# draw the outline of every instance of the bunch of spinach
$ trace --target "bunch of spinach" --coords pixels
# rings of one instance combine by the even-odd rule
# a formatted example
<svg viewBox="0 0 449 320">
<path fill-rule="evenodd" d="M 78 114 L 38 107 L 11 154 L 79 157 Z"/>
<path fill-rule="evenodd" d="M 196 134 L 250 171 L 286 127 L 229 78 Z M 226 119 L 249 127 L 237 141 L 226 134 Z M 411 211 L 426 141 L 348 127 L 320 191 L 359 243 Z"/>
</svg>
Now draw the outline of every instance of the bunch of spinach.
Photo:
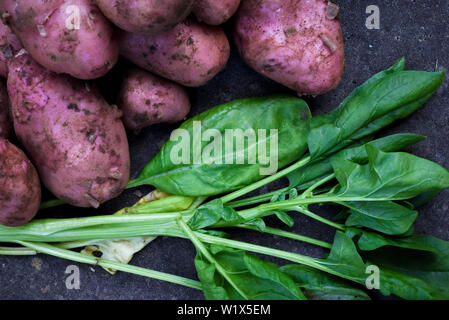
<svg viewBox="0 0 449 320">
<path fill-rule="evenodd" d="M 248 130 L 277 129 L 279 133 L 279 165 L 285 169 L 265 178 L 260 175 L 261 163 L 248 163 L 249 151 L 260 148 L 264 140 L 250 140 L 246 143 L 217 153 L 215 146 L 226 141 L 219 139 L 202 140 L 201 144 L 189 143 L 189 159 L 193 164 L 173 163 L 170 156 L 177 143 L 173 141 L 167 142 L 138 178 L 129 183 L 129 187 L 150 184 L 170 194 L 160 199 L 144 198 L 133 207 L 120 210 L 116 215 L 68 219 L 36 220 L 25 226 L 16 228 L 0 227 L 0 241 L 14 243 L 22 247 L 0 247 L 0 254 L 32 254 L 40 252 L 80 262 L 99 265 L 109 269 L 124 271 L 199 289 L 210 299 L 370 299 L 363 288 L 367 280 L 367 268 L 374 265 L 380 270 L 379 289 L 381 293 L 408 299 L 449 299 L 449 281 L 448 272 L 449 243 L 429 236 L 413 234 L 413 225 L 419 214 L 415 205 L 428 200 L 449 186 L 449 171 L 431 161 L 398 151 L 423 140 L 422 135 L 400 134 L 374 139 L 373 134 L 398 119 L 408 116 L 430 98 L 442 83 L 444 74 L 440 72 L 405 71 L 403 58 L 392 67 L 374 76 L 352 92 L 333 112 L 312 118 L 305 102 L 297 98 L 278 96 L 238 100 L 212 109 L 184 123 L 180 128 L 195 136 L 195 121 L 201 121 L 204 130 L 215 129 L 216 137 L 223 137 L 227 129 Z M 161 235 L 190 239 L 198 251 L 194 262 L 200 282 L 156 271 L 127 265 L 131 256 L 148 242 L 141 241 Z M 230 239 L 228 234 L 219 229 L 230 227 L 244 228 L 306 242 L 331 251 L 321 259 Z M 275 215 L 288 226 L 293 226 L 292 213 L 301 213 L 336 229 L 334 243 L 330 243 L 267 226 L 264 220 L 266 216 Z M 139 243 L 122 262 L 87 255 L 71 250 L 89 245 L 108 250 L 111 241 L 124 241 Z M 310 204 L 330 203 L 345 208 L 339 217 L 344 220 L 343 224 L 320 217 L 310 209 Z M 241 197 L 282 177 L 289 177 L 289 186 L 267 194 L 236 200 Z M 276 257 L 294 263 L 281 266 L 261 260 L 248 252 Z M 210 163 L 196 163 L 195 155 L 198 148 L 209 152 Z M 221 195 L 203 204 L 207 197 Z M 227 158 L 233 160 L 234 165 L 225 164 Z M 246 164 L 235 164 L 239 157 Z"/>
</svg>

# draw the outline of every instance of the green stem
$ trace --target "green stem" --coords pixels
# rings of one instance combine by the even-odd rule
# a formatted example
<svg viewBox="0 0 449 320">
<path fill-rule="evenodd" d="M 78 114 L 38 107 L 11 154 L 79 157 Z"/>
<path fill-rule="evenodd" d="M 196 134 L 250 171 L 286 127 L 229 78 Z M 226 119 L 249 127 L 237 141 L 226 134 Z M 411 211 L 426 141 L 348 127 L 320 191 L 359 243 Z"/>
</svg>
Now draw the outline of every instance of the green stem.
<svg viewBox="0 0 449 320">
<path fill-rule="evenodd" d="M 323 223 L 340 230 L 343 231 L 347 230 L 346 229 L 343 225 L 336 223 L 333 222 L 320 216 L 301 206 L 297 206 L 296 208 L 292 208 L 292 209 L 301 213 L 311 218 Z"/>
<path fill-rule="evenodd" d="M 198 250 L 208 261 L 214 265 L 216 269 L 230 284 L 246 301 L 250 299 L 240 289 L 229 276 L 227 272 L 216 260 L 209 251 L 199 239 L 196 235 L 182 219 L 178 220 L 180 226 L 185 232 L 190 239 L 194 244 Z"/>
<path fill-rule="evenodd" d="M 178 236 L 182 233 L 177 225 L 175 219 L 170 222 L 158 224 L 152 223 L 147 224 L 143 223 L 138 223 L 116 224 L 101 226 L 96 226 L 58 232 L 50 234 L 36 232 L 22 231 L 15 232 L 14 229 L 7 233 L 0 231 L 0 242 L 10 242 L 16 240 L 43 242 L 57 242 L 80 241 L 107 239 L 129 238 L 147 236 Z"/>
<path fill-rule="evenodd" d="M 176 219 L 180 214 L 186 222 L 191 218 L 194 210 L 181 211 L 183 212 L 159 213 L 132 215 L 120 215 L 65 219 L 35 220 L 24 226 L 12 228 L 10 227 L 0 226 L 0 241 L 20 240 L 46 242 L 50 241 L 55 242 L 82 240 L 125 238 L 142 236 L 173 235 L 177 236 L 176 232 Z M 239 211 L 239 215 L 248 221 L 265 216 L 271 211 L 278 210 L 284 211 L 289 210 L 297 210 L 298 206 L 316 203 L 351 201 L 380 201 L 392 199 L 372 199 L 323 195 L 303 199 L 297 198 L 285 201 L 263 204 L 253 208 Z M 344 230 L 343 226 L 331 222 L 302 209 L 302 212 L 340 230 Z M 210 227 L 214 228 L 232 226 L 232 224 L 218 223 Z"/>
<path fill-rule="evenodd" d="M 0 226 L 0 239 L 2 235 L 27 233 L 32 235 L 35 234 L 48 235 L 68 230 L 73 230 L 87 227 L 113 225 L 115 224 L 140 223 L 145 224 L 154 223 L 155 225 L 173 222 L 180 214 L 185 216 L 187 220 L 194 211 L 184 211 L 182 212 L 158 213 L 131 215 L 114 215 L 90 217 L 65 219 L 53 219 L 35 220 L 24 226 L 16 227 L 10 227 Z"/>
<path fill-rule="evenodd" d="M 381 198 L 369 199 L 371 198 L 356 197 L 347 197 L 331 195 L 320 195 L 303 199 L 299 197 L 295 198 L 295 199 L 277 202 L 263 204 L 258 206 L 257 207 L 239 211 L 239 215 L 243 217 L 247 221 L 248 221 L 262 217 L 266 212 L 276 210 L 284 211 L 289 210 L 296 210 L 296 206 L 302 206 L 311 204 L 322 203 L 336 203 L 349 201 L 372 202 L 382 201 L 399 200 L 404 200 L 402 199 Z"/>
<path fill-rule="evenodd" d="M 311 161 L 311 157 L 308 156 L 290 166 L 273 175 L 267 177 L 261 180 L 243 188 L 222 197 L 221 196 L 222 203 L 226 203 L 238 198 L 250 192 L 260 188 L 287 175 L 288 174 L 306 165 Z"/>
<path fill-rule="evenodd" d="M 201 233 L 195 232 L 195 235 L 201 240 L 208 243 L 213 244 L 224 246 L 251 252 L 256 253 L 262 254 L 279 258 L 313 267 L 327 272 L 327 267 L 325 271 L 324 268 L 320 263 L 319 264 L 320 260 L 306 256 L 286 251 L 271 248 L 239 241 L 217 237 Z"/>
<path fill-rule="evenodd" d="M 188 209 L 189 210 L 194 210 L 198 208 L 203 202 L 207 200 L 208 197 L 204 197 L 206 196 L 202 197 L 197 197 L 194 201 L 190 206 Z"/>
<path fill-rule="evenodd" d="M 339 276 L 341 275 L 328 268 L 317 259 L 289 252 L 233 240 L 221 238 L 197 232 L 193 232 L 181 218 L 177 221 L 184 231 L 180 230 L 176 230 L 176 224 L 170 228 L 171 231 L 163 234 L 176 237 L 185 238 L 190 238 L 193 243 L 198 247 L 210 262 L 212 257 L 207 255 L 207 251 L 201 241 L 212 244 L 220 245 L 248 251 L 267 255 L 306 265 L 313 268 Z M 185 283 L 185 279 L 160 273 L 149 271 L 143 268 L 135 267 L 90 256 L 89 256 L 63 249 L 85 244 L 80 242 L 63 244 L 59 247 L 37 242 L 31 242 L 16 240 L 11 240 L 10 242 L 18 243 L 39 252 L 78 262 L 99 265 L 103 267 L 136 274 L 189 286 Z M 113 233 L 111 238 L 126 238 L 122 233 Z M 53 241 L 53 236 L 46 236 L 43 241 Z M 100 239 L 99 235 L 92 235 L 90 239 L 95 240 Z M 218 265 L 217 270 L 220 269 L 221 273 L 226 273 L 222 267 Z M 199 288 L 200 287 L 191 285 L 191 287 Z"/>
<path fill-rule="evenodd" d="M 17 243 L 32 249 L 38 252 L 43 253 L 65 259 L 81 263 L 84 263 L 92 265 L 98 265 L 102 267 L 139 275 L 155 279 L 169 282 L 200 290 L 203 289 L 200 282 L 173 275 L 144 268 L 133 266 L 118 262 L 99 258 L 59 248 L 55 246 L 43 243 L 39 243 L 22 241 L 17 241 Z"/>
<path fill-rule="evenodd" d="M 0 241 L 6 241 L 17 240 L 46 242 L 50 241 L 55 242 L 82 240 L 125 238 L 143 236 L 171 235 L 178 236 L 176 228 L 176 219 L 180 214 L 186 222 L 190 219 L 195 210 L 186 210 L 181 212 L 159 213 L 132 215 L 120 215 L 65 219 L 35 220 L 24 226 L 11 228 L 11 227 L 0 226 Z M 295 210 L 300 206 L 316 203 L 336 203 L 348 201 L 370 201 L 403 200 L 399 199 L 382 198 L 374 199 L 359 197 L 347 197 L 331 195 L 322 195 L 303 199 L 299 198 L 278 202 L 263 204 L 253 208 L 239 211 L 239 215 L 248 221 L 265 216 L 271 211 L 280 210 L 280 211 Z M 338 229 L 344 230 L 344 226 L 332 222 L 306 211 L 303 207 L 300 211 Z M 232 224 L 218 223 L 210 227 L 214 228 L 232 226 Z M 174 224 L 176 229 L 172 230 Z"/>
<path fill-rule="evenodd" d="M 57 243 L 52 244 L 56 247 L 63 249 L 69 249 L 67 250 L 81 248 L 83 247 L 90 246 L 97 244 L 97 243 L 106 240 L 104 239 L 100 239 L 102 240 L 96 239 L 94 240 L 86 240 L 72 241 Z M 132 238 L 128 238 L 126 239 L 130 239 Z"/>
<path fill-rule="evenodd" d="M 51 200 L 44 202 L 41 203 L 39 210 L 43 210 L 55 207 L 66 204 L 64 201 L 57 199 L 53 199 L 55 200 Z"/>
<path fill-rule="evenodd" d="M 16 247 L 0 247 L 0 255 L 23 256 L 21 255 L 35 255 L 38 253 L 34 250 L 32 250 L 28 248 Z"/>
<path fill-rule="evenodd" d="M 320 180 L 315 183 L 307 189 L 301 194 L 301 198 L 305 198 L 309 197 L 313 195 L 313 191 L 320 186 L 335 178 L 335 174 L 331 174 Z"/>
<path fill-rule="evenodd" d="M 280 192 L 286 192 L 293 188 L 289 187 L 284 187 L 286 188 L 279 189 L 266 194 L 264 194 L 252 197 L 234 201 L 227 203 L 227 206 L 233 208 L 237 208 L 250 205 L 258 204 L 269 201 L 273 196 L 275 193 Z M 316 194 L 320 194 L 328 192 L 333 189 L 329 187 L 325 187 L 320 189 L 313 193 Z M 299 191 L 304 190 L 308 188 L 305 187 L 294 187 Z"/>
<path fill-rule="evenodd" d="M 265 227 L 262 231 L 256 227 L 247 225 L 237 225 L 237 227 L 247 229 L 279 236 L 286 238 L 292 239 L 318 246 L 323 248 L 330 249 L 332 248 L 332 244 L 319 240 L 305 236 L 290 232 L 279 229 L 269 227 Z"/>
<path fill-rule="evenodd" d="M 198 289 L 202 289 L 198 282 L 180 277 L 129 265 L 81 254 L 63 248 L 73 247 L 69 244 L 61 244 L 60 247 L 44 243 L 15 240 L 10 242 L 17 243 L 30 248 L 38 252 L 47 254 L 77 262 L 95 265 L 99 265 L 103 267 L 166 281 Z M 198 249 L 202 249 L 202 253 L 207 259 L 213 263 L 214 259 L 201 242 L 210 243 L 267 255 L 306 265 L 313 268 L 339 276 L 343 276 L 321 264 L 319 259 L 309 257 L 294 253 L 233 240 L 221 238 L 197 232 L 193 232 L 182 219 L 179 219 L 180 224 L 183 228 L 185 233 L 171 235 L 182 238 L 190 238 L 192 242 L 196 245 Z M 217 270 L 220 269 L 221 273 L 226 274 L 226 272 L 218 263 Z M 79 241 L 76 245 L 82 245 Z M 224 275 L 225 279 L 228 276 Z"/>
<path fill-rule="evenodd" d="M 236 208 L 250 205 L 257 204 L 268 201 L 273 197 L 273 195 L 279 192 L 285 192 L 289 190 L 291 188 L 287 187 L 278 190 L 272 191 L 272 192 L 256 196 L 227 203 L 227 206 L 232 208 Z"/>
</svg>

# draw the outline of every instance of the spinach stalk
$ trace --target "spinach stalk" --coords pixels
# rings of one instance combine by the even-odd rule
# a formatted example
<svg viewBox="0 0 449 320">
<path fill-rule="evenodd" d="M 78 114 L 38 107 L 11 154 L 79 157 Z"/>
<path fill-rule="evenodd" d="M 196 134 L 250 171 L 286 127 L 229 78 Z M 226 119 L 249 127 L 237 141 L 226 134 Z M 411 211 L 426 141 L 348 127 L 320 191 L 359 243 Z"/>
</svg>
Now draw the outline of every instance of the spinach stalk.
<svg viewBox="0 0 449 320">
<path fill-rule="evenodd" d="M 289 174 L 294 171 L 299 169 L 307 165 L 311 160 L 310 156 L 306 156 L 301 160 L 290 166 L 271 176 L 265 178 L 257 182 L 250 185 L 239 190 L 229 194 L 221 197 L 221 202 L 225 203 L 229 202 L 242 196 L 247 194 L 252 191 L 256 190 Z"/>
<path fill-rule="evenodd" d="M 295 240 L 314 245 L 324 248 L 329 249 L 331 249 L 332 245 L 332 244 L 319 240 L 308 237 L 279 229 L 268 227 L 264 227 L 262 230 L 254 226 L 243 224 L 242 225 L 238 225 L 235 227 L 246 229 L 257 231 L 278 236 Z"/>
<path fill-rule="evenodd" d="M 196 281 L 173 275 L 144 268 L 129 265 L 114 261 L 111 261 L 86 255 L 75 252 L 44 243 L 21 241 L 16 241 L 16 243 L 40 253 L 42 253 L 77 262 L 82 263 L 101 266 L 105 268 L 109 268 L 147 277 L 177 284 L 200 290 L 202 289 L 201 283 Z"/>
</svg>

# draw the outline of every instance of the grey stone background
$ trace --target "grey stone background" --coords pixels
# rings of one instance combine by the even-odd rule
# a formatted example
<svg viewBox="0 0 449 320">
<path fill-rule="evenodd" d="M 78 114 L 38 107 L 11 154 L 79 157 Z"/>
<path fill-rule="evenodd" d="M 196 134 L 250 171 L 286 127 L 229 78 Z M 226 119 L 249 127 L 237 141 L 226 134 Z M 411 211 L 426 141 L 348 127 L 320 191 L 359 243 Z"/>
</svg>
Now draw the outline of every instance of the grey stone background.
<svg viewBox="0 0 449 320">
<path fill-rule="evenodd" d="M 388 67 L 404 56 L 407 68 L 431 71 L 449 69 L 449 0 L 339 0 L 344 38 L 346 54 L 346 69 L 342 82 L 336 90 L 314 99 L 307 99 L 314 114 L 319 114 L 333 109 L 356 87 L 375 73 Z M 42 255 L 31 257 L 0 257 L 0 299 L 203 299 L 202 293 L 195 290 L 159 281 L 123 273 L 112 276 L 99 267 L 92 267 Z M 190 91 L 193 107 L 191 116 L 213 106 L 239 98 L 277 93 L 294 93 L 259 75 L 246 66 L 233 48 L 227 68 L 207 85 Z M 448 79 L 446 79 L 438 93 L 422 108 L 410 117 L 393 125 L 378 135 L 402 132 L 419 133 L 429 138 L 407 150 L 435 161 L 449 169 L 449 106 Z M 196 279 L 193 263 L 195 252 L 193 245 L 186 240 L 160 237 L 133 258 L 132 264 Z M 176 126 L 157 125 L 142 131 L 139 135 L 129 134 L 132 157 L 132 173 L 135 178 L 145 164 L 154 156 Z M 449 190 L 446 190 L 430 203 L 421 208 L 415 231 L 449 240 Z M 250 231 L 233 230 L 232 234 L 237 239 L 319 257 L 325 252 L 312 246 L 267 235 L 262 236 Z M 72 208 L 65 206 L 43 213 L 40 217 L 69 217 L 111 213 L 124 206 L 133 204 L 137 199 L 134 189 L 99 208 L 97 212 Z M 333 231 L 325 226 L 300 215 L 295 215 L 295 225 L 292 229 L 296 232 L 329 241 L 333 239 Z M 71 264 L 79 265 L 81 275 L 81 290 L 68 290 L 65 285 L 65 268 Z M 114 93 L 119 85 L 120 73 L 126 66 L 126 62 L 122 62 L 109 76 L 99 82 L 106 93 Z M 368 30 L 365 26 L 367 5 L 377 5 L 380 9 L 381 21 L 380 30 Z M 332 207 L 320 207 L 316 212 L 330 217 L 336 212 Z M 232 44 L 231 22 L 225 26 Z M 269 220 L 272 225 L 282 227 L 276 220 Z M 152 188 L 140 188 L 143 193 Z"/>
</svg>

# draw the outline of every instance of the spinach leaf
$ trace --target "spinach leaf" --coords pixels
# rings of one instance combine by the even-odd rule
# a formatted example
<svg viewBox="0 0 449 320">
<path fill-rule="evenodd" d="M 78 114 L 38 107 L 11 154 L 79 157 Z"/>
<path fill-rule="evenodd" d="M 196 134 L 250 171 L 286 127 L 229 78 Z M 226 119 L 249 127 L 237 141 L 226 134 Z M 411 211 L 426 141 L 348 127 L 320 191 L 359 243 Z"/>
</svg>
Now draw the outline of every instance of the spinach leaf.
<svg viewBox="0 0 449 320">
<path fill-rule="evenodd" d="M 269 97 L 241 99 L 211 109 L 183 123 L 180 128 L 189 141 L 187 145 L 187 163 L 174 163 L 172 153 L 179 154 L 180 137 L 177 141 L 168 141 L 157 155 L 144 169 L 139 178 L 130 182 L 128 188 L 146 184 L 154 185 L 159 189 L 173 194 L 191 196 L 207 196 L 219 194 L 234 190 L 247 185 L 261 178 L 260 168 L 268 168 L 268 158 L 273 157 L 278 161 L 277 167 L 281 168 L 294 161 L 299 160 L 307 149 L 307 139 L 311 114 L 307 104 L 302 100 L 294 97 L 284 96 L 273 96 Z M 278 147 L 270 155 L 271 139 L 276 135 L 269 135 L 272 129 L 277 131 Z M 238 139 L 228 134 L 240 130 L 245 139 Z M 210 151 L 210 161 L 203 161 L 206 150 Z M 201 121 L 201 133 L 197 127 Z M 201 139 L 202 134 L 210 136 Z"/>
<path fill-rule="evenodd" d="M 255 219 L 245 223 L 246 226 L 253 227 L 258 231 L 264 232 L 266 229 L 266 225 L 263 219 L 262 218 L 258 218 L 256 219 Z"/>
<path fill-rule="evenodd" d="M 357 244 L 362 252 L 363 256 L 370 260 L 370 263 L 383 265 L 383 270 L 397 275 L 400 273 L 408 275 L 408 279 L 415 279 L 410 281 L 425 282 L 429 288 L 427 291 L 432 293 L 430 297 L 426 293 L 427 298 L 441 299 L 445 299 L 449 298 L 449 288 L 447 284 L 449 280 L 449 242 L 427 235 L 411 235 L 404 237 L 395 237 L 382 235 L 364 230 L 349 228 L 347 231 L 348 235 L 352 237 L 358 236 L 358 240 Z"/>
<path fill-rule="evenodd" d="M 373 239 L 373 235 L 367 235 L 359 245 L 365 249 L 371 249 L 382 244 L 378 243 L 389 244 L 370 251 L 364 251 L 363 255 L 371 264 L 382 265 L 384 270 L 389 270 L 393 275 L 402 274 L 401 279 L 406 275 L 410 282 L 410 293 L 414 290 L 421 295 L 418 299 L 449 299 L 449 262 L 448 258 L 449 252 L 449 247 L 447 242 L 436 238 L 419 235 L 412 236 L 408 239 L 393 239 L 389 238 L 381 240 L 377 239 Z M 416 299 L 417 298 L 409 295 L 404 298 Z M 416 284 L 425 283 L 426 287 L 416 285 Z M 426 291 L 420 291 L 422 288 Z"/>
<path fill-rule="evenodd" d="M 299 190 L 304 190 L 306 189 L 315 183 L 323 179 L 331 173 L 332 173 L 332 166 L 329 159 L 325 159 L 325 160 L 312 164 L 293 172 L 287 176 L 289 180 L 290 187 L 295 187 Z"/>
<path fill-rule="evenodd" d="M 258 258 L 248 254 L 241 250 L 226 248 L 215 245 L 211 245 L 210 250 L 216 260 L 226 271 L 228 276 L 232 281 L 247 298 L 253 300 L 302 300 L 306 299 L 302 292 L 291 278 L 274 264 L 262 261 Z M 199 254 L 195 259 L 195 264 L 200 281 L 201 281 L 206 299 L 213 300 L 242 300 L 244 297 L 240 294 L 216 270 L 217 269 Z"/>
<path fill-rule="evenodd" d="M 295 264 L 290 265 L 281 266 L 280 270 L 288 274 L 304 292 L 307 298 L 313 300 L 370 300 L 369 296 L 364 291 L 341 279 L 332 275 L 328 274 L 306 266 Z"/>
<path fill-rule="evenodd" d="M 331 149 L 325 155 L 330 155 L 343 148 L 352 144 L 358 140 L 366 137 L 372 134 L 389 125 L 399 119 L 405 118 L 414 112 L 420 107 L 429 99 L 430 99 L 434 92 L 432 92 L 411 103 L 401 107 L 371 122 L 365 126 L 360 129 L 348 138 L 342 141 Z"/>
<path fill-rule="evenodd" d="M 403 200 L 412 198 L 424 192 L 435 190 L 440 190 L 449 187 L 449 171 L 437 164 L 425 159 L 420 158 L 410 154 L 401 152 L 393 153 L 385 153 L 368 144 L 366 148 L 369 163 L 366 165 L 360 165 L 343 159 L 331 159 L 333 168 L 340 185 L 335 193 L 338 197 L 361 198 L 384 200 Z"/>
<path fill-rule="evenodd" d="M 332 172 L 332 168 L 331 159 L 336 158 L 349 160 L 361 164 L 368 162 L 368 157 L 365 146 L 367 144 L 373 145 L 380 150 L 385 152 L 398 151 L 404 148 L 417 143 L 425 139 L 425 137 L 420 135 L 404 133 L 406 134 L 396 134 L 371 141 L 363 145 L 356 146 L 341 150 L 341 151 L 331 157 L 299 169 L 288 175 L 288 178 L 290 182 L 290 186 L 292 187 L 301 186 L 311 182 L 318 178 L 322 178 Z"/>
<path fill-rule="evenodd" d="M 431 191 L 425 192 L 412 199 L 409 200 L 409 201 L 414 207 L 418 207 L 423 205 L 427 203 L 437 196 L 442 190 L 433 190 Z"/>
<path fill-rule="evenodd" d="M 363 230 L 350 230 L 355 235 L 359 235 L 357 244 L 361 251 L 373 251 L 382 248 L 388 257 L 395 255 L 398 259 L 401 257 L 407 257 L 408 263 L 422 270 L 443 271 L 449 271 L 449 242 L 427 235 L 412 235 L 404 237 L 395 237 L 387 236 Z"/>
<path fill-rule="evenodd" d="M 360 94 L 360 92 L 364 91 L 367 87 L 391 74 L 399 71 L 403 71 L 405 67 L 405 58 L 403 57 L 389 68 L 378 73 L 372 76 L 360 86 L 353 90 L 342 102 L 335 111 L 342 109 L 355 97 Z"/>
<path fill-rule="evenodd" d="M 354 243 L 350 237 L 339 231 L 336 234 L 333 247 L 330 254 L 326 259 L 318 260 L 323 268 L 322 270 L 333 274 L 359 283 L 364 285 L 368 275 L 365 268 L 370 265 L 375 265 L 379 268 L 380 274 L 380 292 L 385 295 L 392 294 L 405 299 L 441 299 L 446 297 L 444 292 L 437 286 L 411 274 L 408 274 L 399 270 L 392 269 L 389 264 L 386 264 L 382 261 L 374 261 L 370 255 L 365 265 Z"/>
<path fill-rule="evenodd" d="M 426 137 L 417 134 L 404 133 L 400 134 L 395 134 L 380 138 L 366 143 L 366 144 L 345 149 L 334 155 L 332 158 L 337 158 L 349 160 L 361 164 L 365 164 L 368 160 L 368 155 L 366 150 L 366 146 L 370 145 L 384 152 L 389 152 L 398 151 L 412 145 L 424 140 Z"/>
<path fill-rule="evenodd" d="M 275 212 L 270 212 L 267 214 L 275 214 L 278 219 L 289 227 L 292 228 L 294 224 L 294 220 L 286 213 L 281 211 L 273 211 Z"/>
<path fill-rule="evenodd" d="M 380 292 L 384 295 L 388 295 L 393 294 L 404 299 L 415 300 L 433 300 L 448 299 L 449 296 L 442 291 L 437 286 L 417 277 L 383 266 L 380 270 Z"/>
<path fill-rule="evenodd" d="M 349 226 L 366 227 L 386 234 L 395 235 L 403 234 L 408 231 L 415 221 L 418 215 L 418 212 L 405 207 L 391 201 L 384 201 L 380 202 L 341 202 L 340 204 L 350 208 L 350 215 L 347 219 L 345 224 Z"/>
<path fill-rule="evenodd" d="M 216 199 L 208 203 L 199 207 L 195 212 L 188 224 L 191 229 L 196 230 L 205 228 L 219 223 L 230 224 L 237 224 L 241 223 L 245 221 L 235 210 L 229 207 L 223 205 L 222 201 L 220 199 Z"/>
<path fill-rule="evenodd" d="M 336 151 L 358 139 L 374 132 L 387 125 L 396 119 L 404 117 L 414 111 L 428 99 L 440 86 L 444 77 L 444 72 L 402 71 L 403 61 L 370 79 L 348 96 L 338 108 L 331 113 L 312 119 L 311 130 L 308 139 L 309 150 L 312 158 L 317 158 Z"/>
<path fill-rule="evenodd" d="M 351 238 L 345 234 L 339 231 L 337 231 L 331 251 L 326 259 L 318 260 L 320 264 L 330 271 L 332 274 L 360 283 L 364 284 L 366 278 L 365 269 L 365 265 L 357 250 L 357 249 Z"/>
</svg>

